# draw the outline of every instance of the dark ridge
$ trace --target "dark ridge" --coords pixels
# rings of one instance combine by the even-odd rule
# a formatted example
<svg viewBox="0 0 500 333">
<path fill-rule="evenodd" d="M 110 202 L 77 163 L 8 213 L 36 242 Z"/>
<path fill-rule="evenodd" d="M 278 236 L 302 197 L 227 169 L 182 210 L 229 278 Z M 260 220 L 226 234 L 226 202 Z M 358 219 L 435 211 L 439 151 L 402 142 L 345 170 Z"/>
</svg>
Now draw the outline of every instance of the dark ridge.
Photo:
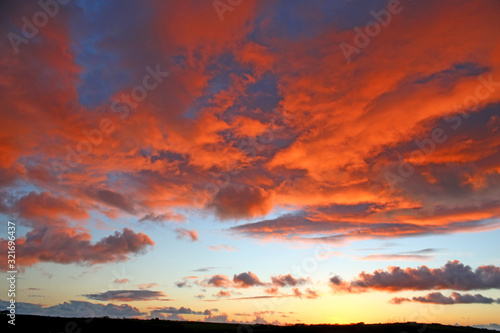
<svg viewBox="0 0 500 333">
<path fill-rule="evenodd" d="M 1 332 L 33 332 L 42 333 L 46 332 L 57 333 L 111 333 L 116 332 L 120 333 L 179 332 L 229 332 L 233 333 L 276 332 L 286 333 L 291 332 L 318 332 L 349 333 L 353 332 L 388 333 L 439 333 L 452 332 L 456 333 L 477 332 L 495 332 L 486 329 L 436 324 L 422 324 L 413 322 L 403 323 L 377 324 L 367 324 L 361 323 L 345 325 L 328 324 L 314 325 L 297 324 L 286 326 L 280 326 L 253 324 L 213 323 L 185 321 L 176 321 L 153 319 L 127 319 L 95 318 L 76 318 L 23 315 L 15 315 L 15 326 L 9 325 L 7 316 L 3 316 L 1 327 L 7 327 L 7 331 L 2 328 Z"/>
</svg>

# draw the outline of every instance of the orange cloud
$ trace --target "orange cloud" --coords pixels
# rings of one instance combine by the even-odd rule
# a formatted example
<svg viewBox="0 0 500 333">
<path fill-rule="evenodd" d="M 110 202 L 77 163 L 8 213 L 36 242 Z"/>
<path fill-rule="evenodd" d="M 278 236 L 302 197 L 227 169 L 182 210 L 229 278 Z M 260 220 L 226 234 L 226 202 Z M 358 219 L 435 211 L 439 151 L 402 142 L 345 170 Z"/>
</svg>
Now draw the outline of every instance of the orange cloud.
<svg viewBox="0 0 500 333">
<path fill-rule="evenodd" d="M 272 205 L 273 191 L 267 191 L 260 187 L 252 187 L 248 186 L 240 188 L 232 185 L 228 185 L 220 190 L 209 204 L 207 207 L 214 208 L 217 215 L 222 219 L 236 219 L 253 217 L 258 216 L 262 216 L 270 212 Z"/>
<path fill-rule="evenodd" d="M 230 230 L 248 236 L 277 240 L 342 242 L 352 240 L 491 230 L 499 227 L 498 186 L 500 176 L 498 104 L 500 100 L 500 47 L 497 42 L 500 28 L 496 4 L 486 1 L 422 4 L 412 1 L 348 64 L 338 45 L 352 41 L 356 31 L 336 24 L 293 38 L 273 24 L 270 5 L 246 1 L 225 14 L 222 22 L 211 2 L 152 2 L 149 19 L 138 22 L 137 31 L 129 37 L 116 22 L 114 39 L 105 34 L 94 46 L 97 51 L 121 56 L 114 69 L 131 79 L 122 85 L 110 87 L 109 96 L 97 106 L 86 106 L 82 83 L 93 65 L 80 60 L 81 54 L 71 26 L 80 13 L 75 7 L 60 12 L 38 35 L 39 42 L 28 42 L 16 56 L 9 47 L 1 47 L 0 108 L 0 183 L 10 194 L 0 193 L 0 210 L 34 229 L 24 238 L 32 261 L 93 262 L 87 254 L 57 255 L 37 242 L 70 239 L 82 242 L 85 253 L 99 252 L 82 226 L 95 212 L 114 220 L 126 215 L 142 222 L 186 221 L 179 209 L 196 209 L 214 213 L 219 220 L 263 219 L 254 223 L 240 224 Z M 129 102 L 136 85 L 144 85 L 147 66 L 169 72 L 141 103 Z M 7 6 L 4 22 L 15 22 L 37 5 Z M 316 26 L 323 14 L 313 7 L 307 19 Z M 179 229 L 178 234 L 194 241 L 199 238 L 195 230 Z M 153 243 L 146 235 L 133 233 L 145 249 Z M 27 195 L 12 194 L 26 185 L 37 188 Z M 102 254 L 102 262 L 128 256 L 124 254 Z M 268 218 L 271 211 L 287 211 L 277 218 Z M 83 224 L 75 229 L 67 227 L 70 220 Z M 55 229 L 44 231 L 35 227 L 43 224 Z M 6 33 L 12 27 L 2 22 L 1 29 Z M 35 248 L 47 254 L 37 257 Z"/>
<path fill-rule="evenodd" d="M 177 233 L 177 237 L 180 239 L 185 238 L 189 239 L 194 242 L 194 241 L 198 241 L 198 234 L 195 229 L 190 230 L 182 228 L 176 228 L 175 231 Z"/>
<path fill-rule="evenodd" d="M 97 264 L 101 263 L 125 261 L 129 259 L 131 255 L 144 253 L 149 247 L 155 244 L 146 234 L 138 233 L 126 228 L 121 232 L 116 231 L 114 234 L 103 238 L 93 244 L 91 242 L 91 234 L 79 231 L 75 228 L 51 228 L 33 229 L 24 237 L 19 237 L 16 241 L 17 249 L 19 256 L 17 263 L 20 267 L 25 267 L 33 265 L 39 262 L 54 262 L 64 264 L 74 263 L 87 264 Z M 7 248 L 7 240 L 0 238 L 0 244 L 2 248 Z"/>
</svg>

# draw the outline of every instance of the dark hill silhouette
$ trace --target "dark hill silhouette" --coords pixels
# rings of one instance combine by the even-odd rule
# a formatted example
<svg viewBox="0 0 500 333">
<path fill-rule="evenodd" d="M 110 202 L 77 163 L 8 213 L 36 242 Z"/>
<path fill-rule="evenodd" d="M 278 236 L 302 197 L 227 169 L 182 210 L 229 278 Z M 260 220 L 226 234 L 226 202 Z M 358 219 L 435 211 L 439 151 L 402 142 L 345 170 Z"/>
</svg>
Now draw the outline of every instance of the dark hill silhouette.
<svg viewBox="0 0 500 333">
<path fill-rule="evenodd" d="M 295 332 L 303 332 L 362 333 L 366 332 L 375 333 L 441 333 L 450 332 L 455 333 L 494 332 L 488 330 L 469 327 L 460 327 L 435 324 L 402 323 L 380 324 L 366 324 L 361 323 L 348 325 L 310 325 L 298 324 L 290 326 L 254 325 L 223 323 L 213 323 L 182 321 L 126 319 L 94 318 L 74 318 L 25 315 L 16 315 L 15 327 L 7 323 L 8 316 L 3 317 L 1 327 L 7 327 L 7 331 L 2 328 L 1 332 L 33 332 L 42 333 L 46 332 L 57 333 L 111 333 L 115 332 L 122 333 L 177 332 L 206 332 L 221 333 L 225 332 L 238 333 L 267 333 L 278 332 L 282 333 Z"/>
</svg>

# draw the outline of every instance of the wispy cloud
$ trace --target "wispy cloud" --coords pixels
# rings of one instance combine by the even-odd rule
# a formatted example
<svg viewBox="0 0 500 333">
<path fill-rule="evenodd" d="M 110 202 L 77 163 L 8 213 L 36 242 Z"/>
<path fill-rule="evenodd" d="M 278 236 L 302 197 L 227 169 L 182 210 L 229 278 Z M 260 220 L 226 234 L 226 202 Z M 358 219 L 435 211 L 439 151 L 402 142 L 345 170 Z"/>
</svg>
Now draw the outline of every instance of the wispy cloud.
<svg viewBox="0 0 500 333">
<path fill-rule="evenodd" d="M 188 239 L 194 242 L 197 241 L 198 241 L 198 234 L 195 229 L 190 230 L 182 228 L 176 228 L 175 231 L 177 234 L 177 238 L 180 239 Z"/>
<path fill-rule="evenodd" d="M 213 251 L 221 251 L 223 250 L 231 252 L 235 251 L 239 251 L 240 250 L 236 248 L 228 245 L 218 245 L 216 246 L 208 246 L 208 250 L 209 249 Z"/>
<path fill-rule="evenodd" d="M 148 283 L 146 284 L 140 284 L 136 285 L 139 289 L 143 290 L 145 289 L 149 289 L 160 285 L 156 283 Z"/>
<path fill-rule="evenodd" d="M 82 295 L 87 298 L 100 301 L 148 301 L 155 300 L 170 301 L 163 292 L 159 291 L 155 291 L 143 289 L 137 290 L 112 290 L 100 293 L 92 294 L 88 294 Z"/>
</svg>

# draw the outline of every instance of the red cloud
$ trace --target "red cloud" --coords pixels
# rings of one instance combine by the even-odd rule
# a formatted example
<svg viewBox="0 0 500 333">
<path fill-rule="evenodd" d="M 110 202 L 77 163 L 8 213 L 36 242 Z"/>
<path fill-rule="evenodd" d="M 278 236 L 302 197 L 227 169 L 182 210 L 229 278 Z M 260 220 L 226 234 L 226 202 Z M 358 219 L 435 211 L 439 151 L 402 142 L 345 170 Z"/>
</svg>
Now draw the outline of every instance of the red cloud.
<svg viewBox="0 0 500 333">
<path fill-rule="evenodd" d="M 243 137 L 247 136 L 251 137 L 255 137 L 260 134 L 267 130 L 267 126 L 263 124 L 258 120 L 241 116 L 237 116 L 233 121 L 232 125 L 234 129 L 235 134 Z"/>
<path fill-rule="evenodd" d="M 159 286 L 159 284 L 155 283 L 148 283 L 146 284 L 140 284 L 136 285 L 139 289 L 143 290 L 145 289 L 149 289 L 156 286 Z"/>
<path fill-rule="evenodd" d="M 353 41 L 355 31 L 336 28 L 320 29 L 307 38 L 292 38 L 273 25 L 268 6 L 250 1 L 244 2 L 220 20 L 211 3 L 153 2 L 148 19 L 137 23 L 134 35 L 148 38 L 128 38 L 122 25 L 110 22 L 114 37 L 95 41 L 96 51 L 120 55 L 115 70 L 131 78 L 126 87 L 114 87 L 105 73 L 99 79 L 115 93 L 97 107 L 83 105 L 82 81 L 89 68 L 77 60 L 79 40 L 69 31 L 81 11 L 61 10 L 41 32 L 16 55 L 9 46 L 0 48 L 2 76 L 0 83 L 0 184 L 13 193 L 25 183 L 38 189 L 22 198 L 6 198 L 0 193 L 0 210 L 23 220 L 28 226 L 58 226 L 58 230 L 31 230 L 26 245 L 44 254 L 29 253 L 27 261 L 90 262 L 127 258 L 126 251 L 113 255 L 109 244 L 91 245 L 89 234 L 67 227 L 67 221 L 81 221 L 100 213 L 114 220 L 127 213 L 143 222 L 184 221 L 173 209 L 209 209 L 221 220 L 263 217 L 262 221 L 236 226 L 230 230 L 248 236 L 277 240 L 342 242 L 352 240 L 491 230 L 498 227 L 499 210 L 496 190 L 500 177 L 498 114 L 500 67 L 497 44 L 499 27 L 498 14 L 487 1 L 421 4 L 413 1 L 404 5 L 405 10 L 349 64 L 338 47 L 341 43 Z M 144 101 L 132 107 L 122 100 L 144 82 L 145 66 L 155 67 L 166 57 L 170 60 L 157 66 L 170 73 Z M 0 28 L 7 33 L 24 16 L 39 9 L 35 3 L 19 6 L 6 6 Z M 298 210 L 272 220 L 265 217 L 276 207 Z M 179 236 L 197 241 L 195 230 L 178 229 Z M 308 19 L 325 23 L 317 9 L 312 5 Z M 71 250 L 69 255 L 54 253 L 49 246 Z M 409 177 L 400 176 L 402 166 L 414 168 Z M 387 182 L 387 173 L 402 177 L 395 183 Z M 152 242 L 147 238 L 136 235 L 146 248 Z M 66 245 L 65 241 L 81 244 L 82 248 Z M 113 131 L 103 131 L 103 121 Z M 93 251 L 98 259 L 93 261 L 88 254 Z M 272 87 L 267 86 L 268 77 L 272 77 Z M 220 86 L 219 77 L 229 84 Z"/>
<path fill-rule="evenodd" d="M 267 191 L 260 187 L 253 187 L 247 186 L 239 189 L 237 186 L 229 185 L 220 190 L 209 204 L 208 206 L 214 208 L 217 215 L 222 219 L 235 219 L 248 218 L 258 216 L 262 216 L 266 214 L 271 210 L 273 193 L 272 191 Z"/>
<path fill-rule="evenodd" d="M 121 194 L 110 190 L 104 189 L 100 189 L 89 195 L 95 196 L 96 200 L 100 201 L 107 205 L 111 206 L 132 214 L 136 213 L 133 201 Z"/>
<path fill-rule="evenodd" d="M 394 304 L 401 304 L 407 302 L 411 302 L 411 299 L 403 297 L 395 297 L 390 300 L 389 299 L 389 303 Z"/>
<path fill-rule="evenodd" d="M 229 297 L 231 296 L 231 292 L 229 291 L 220 290 L 216 295 L 213 296 L 220 298 Z"/>
<path fill-rule="evenodd" d="M 304 296 L 309 299 L 315 299 L 319 297 L 319 295 L 317 292 L 317 291 L 312 290 L 309 288 L 306 289 L 305 293 L 302 292 L 298 289 L 300 288 L 294 288 L 292 289 L 294 293 L 293 296 L 300 298 L 301 298 Z"/>
<path fill-rule="evenodd" d="M 16 243 L 19 256 L 18 264 L 22 267 L 32 265 L 39 262 L 53 262 L 65 264 L 74 263 L 80 263 L 95 264 L 128 260 L 131 255 L 145 252 L 147 248 L 155 244 L 146 234 L 138 233 L 126 228 L 121 232 L 116 231 L 113 235 L 103 238 L 94 244 L 90 243 L 91 235 L 85 232 L 80 232 L 75 228 L 48 228 L 36 229 L 31 230 L 25 237 L 21 237 L 17 239 Z M 7 248 L 7 240 L 0 239 L 2 248 Z"/>
<path fill-rule="evenodd" d="M 267 294 L 273 295 L 277 295 L 279 290 L 278 289 L 277 287 L 270 287 L 272 288 L 268 288 L 263 291 Z"/>
<path fill-rule="evenodd" d="M 303 295 L 303 294 L 298 288 L 294 288 L 292 289 L 295 297 L 301 298 Z"/>
<path fill-rule="evenodd" d="M 206 279 L 202 282 L 205 286 L 222 287 L 228 288 L 226 287 L 231 287 L 233 283 L 232 282 L 227 276 L 223 275 L 215 275 L 211 277 Z"/>
<path fill-rule="evenodd" d="M 281 239 L 308 242 L 321 240 L 325 242 L 342 243 L 347 241 L 377 238 L 390 238 L 459 232 L 484 231 L 496 229 L 498 224 L 485 222 L 479 217 L 492 216 L 487 212 L 483 212 L 478 215 L 472 215 L 467 222 L 448 222 L 448 216 L 441 216 L 439 212 L 434 217 L 418 219 L 414 217 L 408 222 L 403 217 L 400 222 L 396 216 L 389 222 L 382 222 L 376 219 L 379 214 L 384 216 L 383 208 L 375 208 L 363 208 L 364 204 L 350 206 L 355 210 L 361 207 L 362 211 L 353 213 L 352 217 L 347 214 L 343 217 L 337 217 L 337 213 L 332 214 L 323 212 L 324 207 L 311 207 L 306 211 L 295 214 L 287 214 L 271 220 L 263 220 L 258 222 L 243 224 L 230 228 L 230 231 L 252 237 L 268 239 Z M 495 215 L 498 208 L 491 208 Z M 391 212 L 390 207 L 386 213 Z M 449 212 L 443 212 L 444 215 Z M 335 205 L 332 209 L 336 209 Z"/>
<path fill-rule="evenodd" d="M 288 275 L 284 275 L 272 276 L 271 278 L 272 284 L 278 286 L 282 287 L 289 286 L 293 286 L 302 285 L 307 283 L 311 281 L 309 279 L 299 278 L 295 278 L 290 274 L 286 274 Z"/>
<path fill-rule="evenodd" d="M 160 214 L 150 213 L 146 214 L 141 218 L 137 222 L 143 223 L 147 222 L 158 223 L 160 224 L 168 221 L 179 222 L 183 222 L 187 219 L 183 215 L 171 212 L 167 212 L 167 213 Z"/>
<path fill-rule="evenodd" d="M 202 286 L 207 286 L 229 288 L 229 287 L 238 288 L 246 288 L 258 286 L 263 286 L 267 284 L 261 282 L 257 275 L 250 271 L 234 275 L 232 280 L 227 276 L 219 274 L 211 276 L 211 277 L 204 279 L 201 283 Z"/>
<path fill-rule="evenodd" d="M 317 293 L 318 292 L 309 288 L 307 288 L 305 292 L 306 298 L 311 299 L 315 299 L 319 297 L 321 296 Z"/>
<path fill-rule="evenodd" d="M 47 191 L 39 193 L 32 192 L 20 198 L 15 205 L 14 209 L 18 212 L 19 216 L 24 219 L 36 221 L 41 220 L 47 221 L 62 217 L 67 217 L 73 219 L 80 220 L 89 218 L 89 215 L 85 208 L 76 200 L 67 199 L 55 196 L 51 193 Z"/>
<path fill-rule="evenodd" d="M 246 273 L 241 273 L 233 276 L 235 277 L 233 277 L 234 286 L 240 288 L 244 288 L 263 285 L 263 284 L 259 279 L 256 274 L 255 274 L 251 272 L 244 272 Z"/>
<path fill-rule="evenodd" d="M 191 229 L 193 230 L 189 230 L 182 228 L 176 228 L 175 231 L 177 234 L 179 239 L 187 238 L 194 242 L 194 241 L 198 241 L 198 235 L 196 231 L 197 230 Z"/>
</svg>

